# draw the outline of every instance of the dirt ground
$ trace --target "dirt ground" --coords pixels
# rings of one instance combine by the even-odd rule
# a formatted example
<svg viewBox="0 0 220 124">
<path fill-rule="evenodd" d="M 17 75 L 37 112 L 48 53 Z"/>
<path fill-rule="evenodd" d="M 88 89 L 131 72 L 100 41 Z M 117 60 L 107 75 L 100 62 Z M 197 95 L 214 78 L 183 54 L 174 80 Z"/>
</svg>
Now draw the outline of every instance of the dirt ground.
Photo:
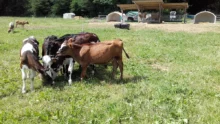
<svg viewBox="0 0 220 124">
<path fill-rule="evenodd" d="M 218 22 L 214 24 L 210 23 L 203 23 L 197 24 L 189 23 L 183 24 L 185 23 L 170 23 L 166 22 L 168 23 L 155 24 L 141 23 L 129 23 L 130 25 L 130 29 L 133 30 L 150 29 L 156 29 L 163 30 L 171 32 L 181 31 L 188 32 L 196 33 L 209 32 L 216 32 L 220 33 L 220 23 Z M 93 26 L 110 27 L 114 27 L 114 23 L 115 24 L 119 22 L 91 22 L 90 21 L 89 26 L 93 27 Z"/>
</svg>

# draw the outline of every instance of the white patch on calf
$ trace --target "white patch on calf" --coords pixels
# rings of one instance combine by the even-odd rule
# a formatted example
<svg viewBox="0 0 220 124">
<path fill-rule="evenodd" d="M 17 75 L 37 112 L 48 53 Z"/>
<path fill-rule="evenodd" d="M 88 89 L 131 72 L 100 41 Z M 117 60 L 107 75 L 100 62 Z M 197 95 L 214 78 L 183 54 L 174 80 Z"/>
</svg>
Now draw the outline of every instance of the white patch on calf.
<svg viewBox="0 0 220 124">
<path fill-rule="evenodd" d="M 33 52 L 31 53 L 35 52 L 36 52 L 36 51 L 32 45 L 33 44 L 27 43 L 22 47 L 21 52 L 21 56 L 24 52 L 29 51 Z"/>
<path fill-rule="evenodd" d="M 52 62 L 52 60 L 50 56 L 46 55 L 42 57 L 42 59 L 44 67 L 46 67 L 51 68 Z"/>
<path fill-rule="evenodd" d="M 9 27 L 8 34 L 10 32 L 14 32 L 14 23 L 12 22 L 9 23 Z"/>
<path fill-rule="evenodd" d="M 72 83 L 72 78 L 71 80 L 72 73 L 74 66 L 73 58 L 66 58 L 63 63 L 64 67 L 66 67 L 66 65 L 70 65 L 68 67 L 69 77 L 68 82 L 70 86 Z"/>
<path fill-rule="evenodd" d="M 28 74 L 27 72 L 30 72 L 31 86 L 30 84 L 31 90 L 32 92 L 34 88 L 33 85 L 34 77 L 36 76 L 36 72 L 31 69 L 28 68 L 28 66 L 24 65 L 23 64 L 21 69 L 22 75 L 23 84 L 22 89 L 22 93 L 26 93 L 26 81 Z"/>
<path fill-rule="evenodd" d="M 65 42 L 61 44 L 61 46 L 58 51 L 60 51 L 63 47 L 67 46 Z"/>
<path fill-rule="evenodd" d="M 31 36 L 23 40 L 23 43 L 29 40 L 35 40 L 37 39 L 33 36 Z M 35 41 L 34 43 L 36 44 Z"/>
<path fill-rule="evenodd" d="M 33 36 L 28 37 L 33 40 L 35 40 L 37 39 Z"/>
<path fill-rule="evenodd" d="M 53 84 L 55 84 L 54 79 L 56 78 L 57 74 L 51 67 L 51 66 L 53 63 L 53 62 L 50 56 L 48 55 L 46 55 L 42 57 L 42 59 L 44 67 L 49 69 L 49 70 L 45 72 L 52 78 L 53 82 Z"/>
<path fill-rule="evenodd" d="M 9 25 L 10 29 L 13 25 L 14 27 L 14 23 L 12 22 L 10 22 Z"/>
</svg>

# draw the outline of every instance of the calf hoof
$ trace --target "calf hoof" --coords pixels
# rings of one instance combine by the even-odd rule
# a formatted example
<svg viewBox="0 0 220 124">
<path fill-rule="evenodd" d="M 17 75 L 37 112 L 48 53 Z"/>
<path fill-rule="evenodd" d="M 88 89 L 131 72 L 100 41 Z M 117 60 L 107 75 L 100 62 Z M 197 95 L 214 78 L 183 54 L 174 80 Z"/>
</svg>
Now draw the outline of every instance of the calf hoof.
<svg viewBox="0 0 220 124">
<path fill-rule="evenodd" d="M 72 83 L 72 80 L 68 80 L 69 85 L 73 84 Z"/>
<path fill-rule="evenodd" d="M 22 90 L 23 95 L 25 92 L 26 94 L 26 90 Z"/>
<path fill-rule="evenodd" d="M 94 77 L 95 72 L 96 71 L 92 70 L 92 74 Z"/>
<path fill-rule="evenodd" d="M 107 65 L 104 65 L 105 70 L 107 67 Z"/>
</svg>

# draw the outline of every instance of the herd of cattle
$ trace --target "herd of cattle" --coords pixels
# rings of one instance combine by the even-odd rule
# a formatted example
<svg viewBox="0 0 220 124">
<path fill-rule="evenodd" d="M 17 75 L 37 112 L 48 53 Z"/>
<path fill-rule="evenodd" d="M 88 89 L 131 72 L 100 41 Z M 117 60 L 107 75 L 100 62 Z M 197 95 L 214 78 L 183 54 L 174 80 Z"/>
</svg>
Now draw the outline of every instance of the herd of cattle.
<svg viewBox="0 0 220 124">
<path fill-rule="evenodd" d="M 42 46 L 42 57 L 39 56 L 39 43 L 34 36 L 30 36 L 30 37 L 23 40 L 23 45 L 20 51 L 20 68 L 21 68 L 23 84 L 22 89 L 22 93 L 26 93 L 26 79 L 29 77 L 31 81 L 31 90 L 33 90 L 33 82 L 37 72 L 41 74 L 43 78 L 48 77 L 51 79 L 53 84 L 56 77 L 57 77 L 59 70 L 66 77 L 68 78 L 68 83 L 71 84 L 72 82 L 72 77 L 71 77 L 75 61 L 80 65 L 82 69 L 81 76 L 81 81 L 86 75 L 87 66 L 91 65 L 93 68 L 93 74 L 94 72 L 94 64 L 106 64 L 112 61 L 113 69 L 112 75 L 114 78 L 114 74 L 117 68 L 119 67 L 121 75 L 120 74 L 120 79 L 123 79 L 123 70 L 122 53 L 123 50 L 127 58 L 130 58 L 126 52 L 123 47 L 123 42 L 119 39 L 109 41 L 105 41 L 101 42 L 100 41 L 97 35 L 93 33 L 84 32 L 77 34 L 67 34 L 61 37 L 54 36 L 54 35 L 46 37 Z M 42 63 L 40 62 L 42 59 Z"/>
</svg>

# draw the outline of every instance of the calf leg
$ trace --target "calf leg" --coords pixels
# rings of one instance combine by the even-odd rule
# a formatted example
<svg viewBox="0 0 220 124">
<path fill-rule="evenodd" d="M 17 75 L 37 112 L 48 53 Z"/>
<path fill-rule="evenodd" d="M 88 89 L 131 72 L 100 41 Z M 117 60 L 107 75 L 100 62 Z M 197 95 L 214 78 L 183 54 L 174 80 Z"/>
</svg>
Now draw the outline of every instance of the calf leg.
<svg viewBox="0 0 220 124">
<path fill-rule="evenodd" d="M 70 63 L 68 67 L 69 76 L 69 80 L 68 81 L 70 86 L 72 83 L 72 76 L 71 78 L 72 74 L 72 73 L 74 65 L 73 59 L 72 58 L 68 61 L 70 61 Z"/>
<path fill-rule="evenodd" d="M 67 79 L 68 73 L 68 66 L 69 65 L 65 64 L 64 63 L 63 67 L 62 71 L 63 69 L 63 74 L 65 78 L 66 79 Z"/>
<path fill-rule="evenodd" d="M 86 65 L 81 65 L 82 69 L 81 76 L 81 82 L 86 75 L 86 72 L 88 64 L 84 64 Z"/>
<path fill-rule="evenodd" d="M 25 69 L 22 68 L 21 70 L 22 76 L 23 85 L 22 88 L 22 93 L 26 93 L 26 76 Z"/>
<path fill-rule="evenodd" d="M 121 59 L 117 61 L 118 63 L 121 74 L 120 77 L 121 81 L 123 78 L 123 61 Z"/>
<path fill-rule="evenodd" d="M 92 69 L 92 75 L 94 75 L 95 71 L 95 65 L 91 64 L 90 66 Z"/>
<path fill-rule="evenodd" d="M 117 71 L 118 65 L 118 64 L 116 60 L 114 58 L 112 62 L 113 67 L 112 74 L 112 78 L 114 78 L 115 74 L 116 69 Z"/>
<path fill-rule="evenodd" d="M 30 88 L 32 92 L 34 89 L 34 78 L 36 74 L 34 70 L 30 70 L 31 73 L 30 76 L 31 83 Z"/>
</svg>

